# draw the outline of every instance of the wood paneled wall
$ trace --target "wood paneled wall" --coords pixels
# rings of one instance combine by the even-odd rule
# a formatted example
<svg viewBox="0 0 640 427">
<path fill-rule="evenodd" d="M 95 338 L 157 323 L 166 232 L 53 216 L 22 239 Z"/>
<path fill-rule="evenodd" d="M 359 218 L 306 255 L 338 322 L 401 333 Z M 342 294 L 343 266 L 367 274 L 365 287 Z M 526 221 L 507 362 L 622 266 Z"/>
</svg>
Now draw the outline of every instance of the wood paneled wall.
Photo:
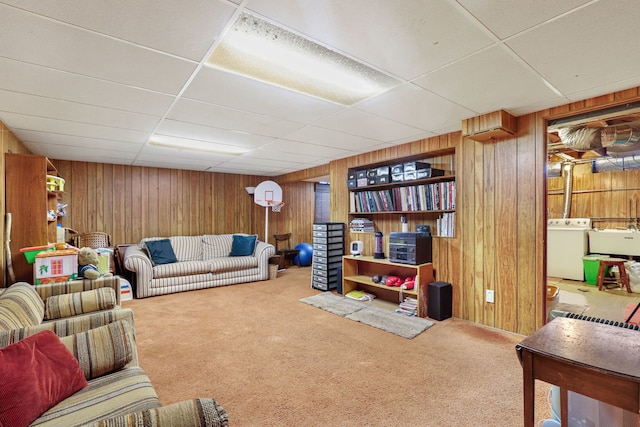
<svg viewBox="0 0 640 427">
<path fill-rule="evenodd" d="M 640 100 L 639 88 L 635 88 L 519 117 L 517 134 L 509 138 L 483 143 L 464 138 L 457 132 L 334 161 L 327 165 L 274 178 L 283 188 L 283 198 L 287 203 L 280 213 L 269 212 L 269 234 L 290 230 L 294 235 L 293 243 L 310 242 L 313 219 L 313 183 L 304 180 L 329 175 L 331 183 L 331 220 L 348 223 L 349 195 L 346 185 L 347 169 L 354 167 L 416 155 L 447 147 L 455 147 L 454 167 L 457 179 L 456 237 L 434 239 L 434 265 L 437 279 L 451 283 L 454 289 L 454 316 L 493 327 L 528 335 L 545 323 L 546 274 L 545 270 L 547 189 L 546 167 L 546 120 L 553 119 Z M 110 233 L 116 244 L 137 242 L 144 236 L 237 232 L 257 233 L 263 239 L 265 210 L 254 203 L 243 187 L 257 185 L 264 177 L 64 161 L 54 161 L 61 177 L 66 179 L 66 199 L 69 203 L 69 216 L 62 221 L 64 225 L 80 231 L 100 230 Z M 400 227 L 397 213 L 375 217 L 376 225 L 386 236 Z M 623 183 L 615 177 L 602 184 L 606 189 L 628 184 L 637 177 L 628 175 Z M 434 219 L 419 215 L 409 217 L 412 226 Z M 485 303 L 486 289 L 495 290 L 495 304 Z M 611 193 L 609 206 L 620 205 L 617 201 L 624 197 Z M 627 214 L 621 211 L 605 211 L 604 215 Z M 585 216 L 595 216 L 595 212 L 584 207 Z M 366 242 L 371 251 L 373 238 L 367 237 Z M 576 198 L 575 206 L 588 203 Z"/>
<path fill-rule="evenodd" d="M 254 203 L 252 198 L 244 188 L 248 186 L 257 186 L 260 182 L 273 178 L 255 176 L 94 163 L 52 160 L 60 175 L 66 180 L 64 201 L 69 204 L 67 217 L 62 220 L 63 225 L 79 232 L 102 231 L 110 233 L 115 244 L 139 242 L 142 237 L 157 236 L 188 235 L 243 232 L 256 234 L 264 241 L 266 209 Z M 281 212 L 268 211 L 269 229 L 268 242 L 274 243 L 273 234 L 284 232 L 293 232 L 292 243 L 311 242 L 312 233 L 314 192 L 313 182 L 283 180 L 283 199 L 286 203 Z"/>
<path fill-rule="evenodd" d="M 594 227 L 603 228 L 625 228 L 630 225 L 634 225 L 640 213 L 640 170 L 628 170 L 615 172 L 581 173 L 576 169 L 573 175 L 569 217 L 592 218 Z M 562 218 L 565 196 L 565 179 L 561 177 L 554 177 L 548 179 L 548 218 Z"/>
<path fill-rule="evenodd" d="M 264 240 L 264 210 L 253 203 L 253 198 L 246 192 L 245 187 L 254 186 L 266 178 L 254 176 L 180 170 L 58 160 L 52 160 L 59 173 L 66 181 L 63 201 L 68 203 L 67 215 L 61 223 L 79 232 L 102 231 L 110 234 L 114 244 L 137 243 L 142 237 L 157 236 L 190 235 L 242 232 L 258 234 L 260 239 Z"/>
</svg>

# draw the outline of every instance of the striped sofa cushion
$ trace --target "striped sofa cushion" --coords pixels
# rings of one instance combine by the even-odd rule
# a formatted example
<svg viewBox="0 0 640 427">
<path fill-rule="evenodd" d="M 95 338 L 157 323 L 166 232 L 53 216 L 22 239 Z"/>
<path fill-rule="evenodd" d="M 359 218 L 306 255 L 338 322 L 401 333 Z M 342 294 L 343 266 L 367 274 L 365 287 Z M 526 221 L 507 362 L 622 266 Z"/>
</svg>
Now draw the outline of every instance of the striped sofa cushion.
<svg viewBox="0 0 640 427">
<path fill-rule="evenodd" d="M 24 282 L 18 282 L 9 287 L 7 290 L 0 295 L 0 330 L 8 330 L 37 325 L 42 322 L 44 314 L 44 303 L 31 284 Z"/>
<path fill-rule="evenodd" d="M 38 285 L 34 288 L 38 293 L 43 301 L 46 301 L 50 297 L 55 295 L 68 294 L 76 292 L 82 292 L 104 287 L 112 287 L 116 293 L 116 304 L 120 305 L 120 287 L 121 285 L 119 276 L 109 276 L 107 277 L 101 277 L 97 279 L 91 279 L 81 278 L 65 282 Z"/>
<path fill-rule="evenodd" d="M 243 270 L 249 268 L 258 266 L 258 258 L 254 256 L 239 256 L 237 257 L 222 257 L 209 260 L 208 262 L 210 266 L 210 271 L 215 273 L 224 271 Z"/>
<path fill-rule="evenodd" d="M 169 238 L 178 262 L 187 261 L 197 261 L 202 260 L 202 244 L 200 236 L 174 236 Z"/>
<path fill-rule="evenodd" d="M 84 332 L 61 338 L 63 343 L 78 360 L 86 379 L 90 380 L 115 371 L 124 367 L 134 359 L 135 346 L 132 329 L 127 321 L 118 321 L 113 323 Z"/>
<path fill-rule="evenodd" d="M 184 261 L 186 262 L 181 262 L 157 265 L 153 267 L 153 275 L 154 279 L 179 276 L 185 276 L 209 273 L 211 268 L 210 263 L 203 261 Z"/>
<path fill-rule="evenodd" d="M 203 252 L 202 256 L 204 260 L 210 260 L 214 258 L 229 256 L 231 249 L 233 239 L 232 234 L 222 234 L 218 235 L 202 235 L 202 242 Z"/>
<path fill-rule="evenodd" d="M 114 289 L 106 287 L 93 290 L 53 296 L 46 299 L 45 304 L 45 320 L 57 319 L 82 314 L 111 309 L 116 306 L 116 295 Z"/>
<path fill-rule="evenodd" d="M 107 418 L 119 416 L 138 411 L 142 411 L 161 406 L 160 401 L 149 379 L 143 370 L 138 367 L 130 367 L 90 380 L 87 387 L 64 400 L 46 412 L 33 422 L 30 426 L 64 427 L 71 427 L 84 426 Z"/>
<path fill-rule="evenodd" d="M 163 426 L 179 426 L 202 427 L 206 426 L 215 427 L 225 427 L 229 425 L 228 420 L 228 415 L 222 406 L 219 405 L 214 399 L 206 398 L 200 398 L 176 403 L 166 406 L 137 412 L 119 417 L 108 419 L 92 425 L 90 427 L 111 427 L 134 426 L 160 427 Z"/>
<path fill-rule="evenodd" d="M 0 348 L 20 340 L 43 330 L 50 330 L 60 337 L 63 337 L 82 332 L 108 324 L 120 320 L 125 320 L 134 328 L 134 317 L 132 309 L 125 309 L 119 308 L 117 309 L 103 311 L 67 318 L 44 322 L 40 324 L 23 328 L 6 331 L 0 331 Z"/>
</svg>

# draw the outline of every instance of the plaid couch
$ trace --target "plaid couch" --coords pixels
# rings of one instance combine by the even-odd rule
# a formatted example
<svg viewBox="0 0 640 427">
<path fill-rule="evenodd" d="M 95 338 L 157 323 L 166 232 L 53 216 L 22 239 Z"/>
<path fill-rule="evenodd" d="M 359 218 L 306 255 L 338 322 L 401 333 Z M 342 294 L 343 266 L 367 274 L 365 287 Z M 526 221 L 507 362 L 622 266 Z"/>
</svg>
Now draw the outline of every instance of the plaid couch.
<svg viewBox="0 0 640 427">
<path fill-rule="evenodd" d="M 221 234 L 219 235 L 184 236 L 168 237 L 178 262 L 154 266 L 144 247 L 144 241 L 164 239 L 160 237 L 146 238 L 137 245 L 128 246 L 124 255 L 124 267 L 135 273 L 135 292 L 137 298 L 141 298 L 198 289 L 264 280 L 269 279 L 269 258 L 275 254 L 275 246 L 258 240 L 252 256 L 229 256 L 233 239 L 232 234 Z"/>
</svg>

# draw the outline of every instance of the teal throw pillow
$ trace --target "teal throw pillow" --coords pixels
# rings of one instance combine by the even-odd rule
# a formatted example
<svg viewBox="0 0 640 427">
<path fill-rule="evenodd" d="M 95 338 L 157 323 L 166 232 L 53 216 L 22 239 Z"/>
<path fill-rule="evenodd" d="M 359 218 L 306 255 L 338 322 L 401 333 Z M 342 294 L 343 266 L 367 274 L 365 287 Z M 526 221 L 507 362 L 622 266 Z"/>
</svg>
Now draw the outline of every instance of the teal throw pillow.
<svg viewBox="0 0 640 427">
<path fill-rule="evenodd" d="M 145 244 L 146 248 L 152 261 L 153 265 L 157 265 L 173 263 L 178 262 L 174 252 L 169 239 L 160 239 L 162 240 L 146 241 Z"/>
<path fill-rule="evenodd" d="M 255 249 L 257 239 L 257 235 L 233 235 L 232 247 L 229 256 L 249 256 L 253 254 Z"/>
</svg>

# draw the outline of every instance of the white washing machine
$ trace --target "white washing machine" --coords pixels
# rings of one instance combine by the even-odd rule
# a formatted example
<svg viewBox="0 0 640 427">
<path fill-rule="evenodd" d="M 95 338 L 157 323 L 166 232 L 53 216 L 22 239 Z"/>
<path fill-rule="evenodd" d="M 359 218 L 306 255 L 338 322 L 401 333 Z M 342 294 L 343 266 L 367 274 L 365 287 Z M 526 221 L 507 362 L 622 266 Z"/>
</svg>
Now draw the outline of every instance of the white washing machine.
<svg viewBox="0 0 640 427">
<path fill-rule="evenodd" d="M 588 252 L 588 232 L 592 227 L 590 218 L 564 218 L 560 219 L 548 219 L 547 228 L 547 276 L 580 281 L 584 281 L 584 269 L 583 258 Z"/>
</svg>

